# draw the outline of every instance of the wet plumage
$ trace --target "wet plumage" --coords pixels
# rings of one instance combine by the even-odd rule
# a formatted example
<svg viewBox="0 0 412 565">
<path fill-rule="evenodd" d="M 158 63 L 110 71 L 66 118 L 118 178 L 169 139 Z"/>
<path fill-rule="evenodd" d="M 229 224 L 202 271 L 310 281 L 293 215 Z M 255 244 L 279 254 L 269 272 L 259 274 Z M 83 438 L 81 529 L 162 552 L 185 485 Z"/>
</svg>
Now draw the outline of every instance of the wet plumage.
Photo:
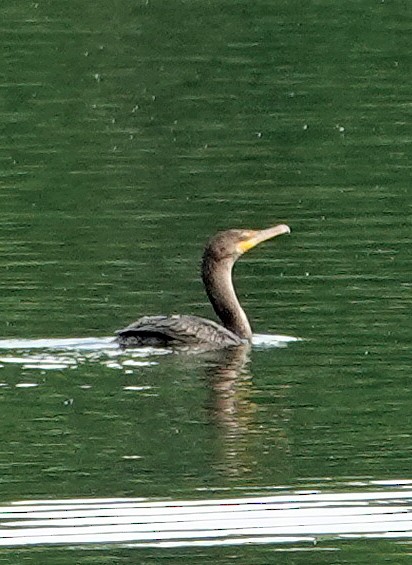
<svg viewBox="0 0 412 565">
<path fill-rule="evenodd" d="M 189 346 L 216 348 L 237 346 L 251 341 L 252 332 L 248 319 L 237 298 L 232 281 L 232 268 L 237 259 L 245 252 L 262 242 L 282 234 L 291 233 L 288 226 L 282 224 L 268 229 L 258 231 L 246 230 L 230 230 L 218 233 L 207 243 L 203 255 L 201 273 L 206 292 L 215 311 L 223 325 L 207 319 L 191 315 L 145 316 L 117 332 L 117 340 L 121 347 L 160 346 Z"/>
</svg>

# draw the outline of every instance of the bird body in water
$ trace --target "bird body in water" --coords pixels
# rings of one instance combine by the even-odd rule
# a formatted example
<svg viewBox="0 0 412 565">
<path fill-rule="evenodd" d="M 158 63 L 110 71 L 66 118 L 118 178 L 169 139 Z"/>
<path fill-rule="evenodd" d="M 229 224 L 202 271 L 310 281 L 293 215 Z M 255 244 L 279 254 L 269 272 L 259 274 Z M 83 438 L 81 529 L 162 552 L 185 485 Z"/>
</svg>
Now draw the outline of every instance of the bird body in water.
<svg viewBox="0 0 412 565">
<path fill-rule="evenodd" d="M 250 249 L 262 242 L 283 234 L 290 233 L 290 229 L 285 223 L 262 230 L 231 230 L 220 232 L 210 239 L 203 253 L 201 273 L 206 292 L 215 311 L 223 325 L 207 319 L 191 315 L 151 316 L 142 317 L 117 333 L 117 341 L 121 347 L 161 346 L 183 347 L 181 346 L 214 348 L 233 347 L 250 342 L 252 338 L 252 330 L 248 319 L 237 298 L 232 281 L 232 268 L 237 259 Z"/>
</svg>

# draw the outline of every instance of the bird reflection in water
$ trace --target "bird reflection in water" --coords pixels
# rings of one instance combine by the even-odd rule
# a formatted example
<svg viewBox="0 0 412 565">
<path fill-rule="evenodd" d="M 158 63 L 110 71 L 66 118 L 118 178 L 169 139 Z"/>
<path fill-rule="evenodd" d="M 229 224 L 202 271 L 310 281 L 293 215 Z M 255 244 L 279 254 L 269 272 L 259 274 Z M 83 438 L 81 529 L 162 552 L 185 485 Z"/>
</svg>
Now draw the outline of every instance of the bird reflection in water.
<svg viewBox="0 0 412 565">
<path fill-rule="evenodd" d="M 250 347 L 249 343 L 244 345 L 215 352 L 215 359 L 209 362 L 206 371 L 205 384 L 209 391 L 209 397 L 207 401 L 207 408 L 209 415 L 209 421 L 215 424 L 222 451 L 216 464 L 229 476 L 238 475 L 249 472 L 253 466 L 248 453 L 248 442 L 247 438 L 252 424 L 255 407 L 251 400 L 252 384 L 252 377 L 248 370 Z"/>
</svg>

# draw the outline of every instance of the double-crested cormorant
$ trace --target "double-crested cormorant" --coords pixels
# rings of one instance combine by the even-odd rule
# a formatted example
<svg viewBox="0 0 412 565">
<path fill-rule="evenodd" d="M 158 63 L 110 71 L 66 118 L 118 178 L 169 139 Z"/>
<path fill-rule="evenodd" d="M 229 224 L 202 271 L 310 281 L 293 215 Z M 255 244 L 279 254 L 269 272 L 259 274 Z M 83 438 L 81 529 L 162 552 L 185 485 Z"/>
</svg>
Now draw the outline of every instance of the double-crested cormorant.
<svg viewBox="0 0 412 565">
<path fill-rule="evenodd" d="M 251 341 L 252 332 L 248 319 L 237 298 L 232 281 L 232 269 L 235 262 L 241 255 L 262 242 L 282 234 L 290 233 L 290 229 L 287 225 L 281 224 L 267 229 L 257 231 L 236 229 L 220 232 L 210 239 L 205 248 L 202 261 L 201 272 L 203 282 L 208 296 L 216 313 L 222 322 L 223 326 L 213 321 L 192 315 L 152 316 L 145 316 L 123 329 L 117 332 L 117 340 L 121 347 L 158 346 L 197 346 L 211 348 L 220 348 L 240 345 Z"/>
</svg>

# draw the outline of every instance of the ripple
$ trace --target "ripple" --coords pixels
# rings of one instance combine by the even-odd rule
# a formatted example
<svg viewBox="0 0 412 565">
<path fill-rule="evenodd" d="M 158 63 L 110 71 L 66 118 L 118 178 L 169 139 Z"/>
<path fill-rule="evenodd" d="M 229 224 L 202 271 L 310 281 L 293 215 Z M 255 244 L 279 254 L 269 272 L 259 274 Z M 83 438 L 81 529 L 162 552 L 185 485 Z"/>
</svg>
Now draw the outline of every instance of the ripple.
<svg viewBox="0 0 412 565">
<path fill-rule="evenodd" d="M 152 359 L 169 351 L 150 348 L 131 349 L 126 351 L 120 348 L 112 337 L 97 338 L 37 339 L 32 340 L 26 339 L 0 340 L 0 349 L 5 353 L 0 356 L 0 368 L 13 364 L 18 365 L 24 370 L 41 370 L 41 371 L 74 369 L 83 364 L 97 362 L 109 368 L 125 371 L 132 371 L 137 368 L 157 365 L 157 361 Z"/>
<path fill-rule="evenodd" d="M 215 499 L 162 501 L 138 498 L 49 500 L 19 501 L 0 508 L 0 546 L 22 546 L 60 544 L 123 544 L 145 547 L 174 547 L 256 544 L 313 544 L 327 540 L 371 538 L 412 538 L 412 497 L 411 482 L 403 481 L 403 485 L 391 490 L 380 490 L 372 483 L 363 490 L 344 492 L 289 493 L 284 495 Z"/>
<path fill-rule="evenodd" d="M 254 334 L 252 341 L 253 346 L 259 348 L 266 348 L 287 347 L 288 344 L 293 343 L 298 341 L 302 341 L 301 338 L 290 336 L 280 335 L 258 334 Z"/>
<path fill-rule="evenodd" d="M 10 339 L 0 340 L 0 349 L 18 350 L 45 349 L 70 350 L 84 350 L 89 351 L 107 349 L 119 350 L 118 346 L 113 337 L 92 338 L 73 338 L 51 339 Z"/>
<path fill-rule="evenodd" d="M 11 364 L 20 365 L 23 370 L 39 370 L 44 371 L 73 369 L 86 362 L 98 362 L 111 369 L 133 372 L 134 369 L 158 364 L 157 357 L 174 353 L 171 349 L 145 347 L 125 350 L 120 348 L 113 337 L 89 338 L 27 339 L 12 339 L 0 340 L 0 348 L 5 354 L 0 357 L 0 369 Z M 259 349 L 285 347 L 289 344 L 301 340 L 291 336 L 256 334 L 253 337 L 253 346 Z"/>
</svg>

